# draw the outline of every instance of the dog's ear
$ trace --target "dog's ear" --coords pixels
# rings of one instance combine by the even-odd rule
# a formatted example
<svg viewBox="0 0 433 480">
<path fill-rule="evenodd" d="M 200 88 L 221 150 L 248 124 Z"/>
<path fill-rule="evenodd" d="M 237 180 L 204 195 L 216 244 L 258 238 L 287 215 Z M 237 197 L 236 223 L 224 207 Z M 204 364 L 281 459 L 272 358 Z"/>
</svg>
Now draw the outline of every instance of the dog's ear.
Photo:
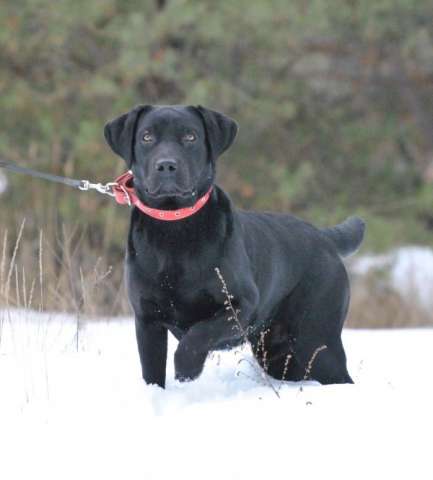
<svg viewBox="0 0 433 480">
<path fill-rule="evenodd" d="M 227 150 L 234 142 L 238 129 L 237 123 L 229 117 L 218 112 L 206 108 L 199 105 L 195 109 L 200 115 L 203 121 L 207 137 L 209 147 L 211 151 L 212 158 L 215 159 Z"/>
<path fill-rule="evenodd" d="M 129 167 L 131 167 L 134 156 L 134 143 L 136 130 L 140 116 L 144 113 L 149 111 L 152 107 L 149 105 L 139 105 L 130 111 L 122 115 L 107 123 L 104 128 L 104 135 L 108 144 L 115 153 L 124 159 Z"/>
</svg>

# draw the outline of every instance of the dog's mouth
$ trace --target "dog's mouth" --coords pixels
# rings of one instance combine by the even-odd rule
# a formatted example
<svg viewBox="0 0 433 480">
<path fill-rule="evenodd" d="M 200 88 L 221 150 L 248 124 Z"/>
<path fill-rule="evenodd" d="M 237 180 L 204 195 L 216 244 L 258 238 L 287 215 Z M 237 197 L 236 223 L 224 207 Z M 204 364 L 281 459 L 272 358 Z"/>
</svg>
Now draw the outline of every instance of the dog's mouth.
<svg viewBox="0 0 433 480">
<path fill-rule="evenodd" d="M 150 186 L 144 186 L 143 190 L 147 197 L 155 200 L 176 199 L 183 200 L 194 197 L 197 193 L 194 188 L 181 188 L 173 182 L 165 182 L 152 189 Z"/>
<path fill-rule="evenodd" d="M 157 199 L 175 198 L 179 198 L 183 199 L 196 196 L 196 189 L 185 189 L 185 190 L 178 188 L 174 188 L 168 189 L 160 186 L 153 190 L 146 188 L 144 190 L 147 195 L 152 198 Z"/>
<path fill-rule="evenodd" d="M 180 185 L 176 182 L 172 181 L 165 181 L 156 183 L 152 182 L 142 182 L 134 178 L 134 184 L 135 190 L 140 200 L 145 204 L 152 208 L 164 209 L 169 210 L 182 208 L 191 206 L 196 202 L 198 193 L 197 187 L 194 185 Z"/>
</svg>

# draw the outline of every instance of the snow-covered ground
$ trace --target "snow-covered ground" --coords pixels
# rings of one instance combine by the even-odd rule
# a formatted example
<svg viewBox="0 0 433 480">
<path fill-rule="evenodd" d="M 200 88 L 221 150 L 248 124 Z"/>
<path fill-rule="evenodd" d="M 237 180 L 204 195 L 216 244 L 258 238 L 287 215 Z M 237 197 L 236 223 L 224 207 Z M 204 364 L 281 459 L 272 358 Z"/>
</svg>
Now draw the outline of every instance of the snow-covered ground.
<svg viewBox="0 0 433 480">
<path fill-rule="evenodd" d="M 226 352 L 210 358 L 201 377 L 195 382 L 181 384 L 173 380 L 172 354 L 176 342 L 171 340 L 167 390 L 145 385 L 141 381 L 132 320 L 128 319 L 85 322 L 70 316 L 41 314 L 29 311 L 2 311 L 0 315 L 0 475 L 3 480 L 18 479 L 212 479 L 428 479 L 433 478 L 432 442 L 433 422 L 433 330 L 345 331 L 344 338 L 351 373 L 356 385 L 322 386 L 313 382 L 279 384 L 273 381 L 280 398 L 260 378 L 247 349 Z"/>
</svg>

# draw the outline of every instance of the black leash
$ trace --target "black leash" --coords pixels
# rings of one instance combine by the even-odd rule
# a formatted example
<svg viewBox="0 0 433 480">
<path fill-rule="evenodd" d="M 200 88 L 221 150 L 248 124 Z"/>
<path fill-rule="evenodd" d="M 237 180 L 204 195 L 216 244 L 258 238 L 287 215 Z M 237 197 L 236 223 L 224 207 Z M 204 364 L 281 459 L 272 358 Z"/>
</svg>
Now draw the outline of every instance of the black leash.
<svg viewBox="0 0 433 480">
<path fill-rule="evenodd" d="M 109 183 L 105 184 L 97 183 L 92 183 L 87 180 L 79 180 L 40 172 L 32 169 L 19 166 L 3 160 L 0 160 L 0 167 L 13 172 L 25 174 L 34 177 L 62 184 L 76 188 L 82 191 L 87 191 L 93 189 L 98 191 L 99 193 L 106 194 L 113 196 L 112 187 L 117 183 Z"/>
</svg>

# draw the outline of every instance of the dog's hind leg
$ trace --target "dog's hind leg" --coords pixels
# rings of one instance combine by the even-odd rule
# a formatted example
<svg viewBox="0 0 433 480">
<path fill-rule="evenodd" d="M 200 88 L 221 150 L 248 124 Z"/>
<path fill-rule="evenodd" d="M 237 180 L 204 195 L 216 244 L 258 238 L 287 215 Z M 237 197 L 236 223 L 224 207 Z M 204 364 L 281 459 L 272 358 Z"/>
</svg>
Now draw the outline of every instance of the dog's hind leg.
<svg viewBox="0 0 433 480">
<path fill-rule="evenodd" d="M 346 383 L 353 383 L 346 366 L 346 358 L 341 339 L 341 330 L 347 311 L 349 299 L 349 287 L 345 270 L 337 269 L 332 276 L 328 274 L 325 282 L 320 276 L 313 276 L 314 280 L 300 285 L 282 302 L 267 329 L 251 339 L 254 354 L 260 365 L 274 378 L 293 381 L 313 379 L 323 384 Z"/>
</svg>

